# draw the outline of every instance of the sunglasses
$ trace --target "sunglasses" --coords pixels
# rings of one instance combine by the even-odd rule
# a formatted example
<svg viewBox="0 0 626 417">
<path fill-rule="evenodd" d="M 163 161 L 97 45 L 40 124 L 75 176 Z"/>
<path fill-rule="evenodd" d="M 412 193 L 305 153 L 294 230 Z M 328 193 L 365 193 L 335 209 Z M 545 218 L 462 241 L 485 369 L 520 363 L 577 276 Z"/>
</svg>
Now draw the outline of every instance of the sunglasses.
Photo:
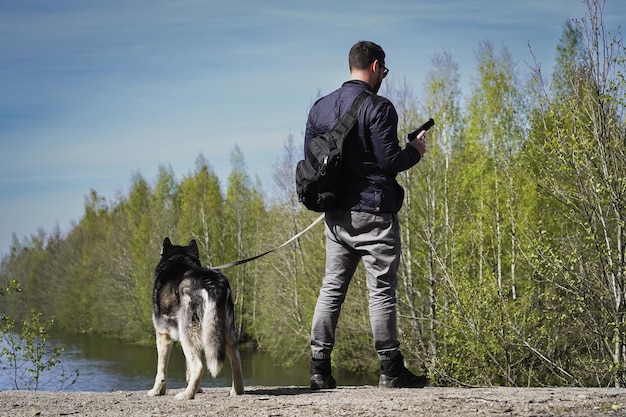
<svg viewBox="0 0 626 417">
<path fill-rule="evenodd" d="M 382 69 L 383 78 L 384 78 L 388 75 L 389 71 L 389 69 L 383 65 L 381 64 L 379 64 Z"/>
</svg>

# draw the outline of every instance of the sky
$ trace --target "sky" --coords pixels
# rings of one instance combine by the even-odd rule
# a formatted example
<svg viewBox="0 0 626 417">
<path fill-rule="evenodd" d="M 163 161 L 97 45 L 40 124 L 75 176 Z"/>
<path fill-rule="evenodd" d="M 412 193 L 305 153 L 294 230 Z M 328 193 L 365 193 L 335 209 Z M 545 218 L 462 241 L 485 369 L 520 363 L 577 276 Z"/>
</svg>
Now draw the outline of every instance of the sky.
<svg viewBox="0 0 626 417">
<path fill-rule="evenodd" d="M 160 166 L 171 167 L 178 181 L 194 172 L 196 159 L 203 154 L 224 186 L 231 170 L 231 155 L 236 146 L 243 154 L 249 176 L 260 179 L 265 191 L 271 194 L 273 169 L 282 155 L 289 134 L 300 144 L 309 107 L 318 96 L 331 92 L 349 78 L 347 59 L 349 49 L 358 40 L 372 40 L 384 48 L 390 73 L 385 82 L 406 80 L 418 98 L 434 55 L 448 52 L 459 65 L 463 94 L 468 94 L 475 71 L 475 53 L 480 43 L 489 40 L 496 50 L 508 49 L 522 75 L 533 61 L 528 45 L 545 72 L 553 68 L 556 48 L 566 20 L 583 18 L 587 6 L 579 0 L 358 0 L 311 1 L 245 0 L 105 0 L 0 0 L 0 257 L 8 253 L 14 236 L 21 242 L 42 229 L 49 233 L 57 227 L 65 234 L 83 217 L 85 200 L 92 189 L 110 201 L 128 194 L 134 175 L 139 174 L 153 184 Z M 607 0 L 603 16 L 609 30 L 626 22 L 626 1 Z"/>
</svg>

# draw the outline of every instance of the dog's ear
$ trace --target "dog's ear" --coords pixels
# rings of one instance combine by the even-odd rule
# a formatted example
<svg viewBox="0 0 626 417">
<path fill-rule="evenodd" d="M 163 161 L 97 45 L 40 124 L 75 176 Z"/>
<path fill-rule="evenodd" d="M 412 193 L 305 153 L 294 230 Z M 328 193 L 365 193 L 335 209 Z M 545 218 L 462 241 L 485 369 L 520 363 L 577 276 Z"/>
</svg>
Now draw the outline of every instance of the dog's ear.
<svg viewBox="0 0 626 417">
<path fill-rule="evenodd" d="M 163 242 L 161 253 L 162 256 L 165 251 L 165 250 L 171 248 L 172 246 L 172 244 L 169 238 L 170 237 L 165 237 L 164 241 Z"/>
<path fill-rule="evenodd" d="M 196 256 L 199 260 L 199 251 L 196 240 L 195 239 L 191 239 L 188 246 Z"/>
</svg>

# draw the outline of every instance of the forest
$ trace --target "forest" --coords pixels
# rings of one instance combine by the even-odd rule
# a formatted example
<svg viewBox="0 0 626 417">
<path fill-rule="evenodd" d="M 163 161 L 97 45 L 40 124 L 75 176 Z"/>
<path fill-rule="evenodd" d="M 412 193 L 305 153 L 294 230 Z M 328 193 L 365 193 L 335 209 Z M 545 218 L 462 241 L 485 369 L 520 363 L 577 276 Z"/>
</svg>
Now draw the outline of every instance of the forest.
<svg viewBox="0 0 626 417">
<path fill-rule="evenodd" d="M 428 153 L 418 165 L 398 176 L 407 193 L 400 216 L 403 235 L 403 253 L 398 290 L 398 320 L 403 353 L 413 370 L 425 369 L 435 386 L 626 386 L 626 78 L 626 53 L 619 28 L 605 28 L 602 0 L 586 0 L 587 14 L 565 22 L 555 53 L 555 67 L 546 73 L 538 62 L 520 68 L 505 47 L 497 49 L 487 40 L 476 46 L 476 65 L 469 94 L 461 95 L 459 66 L 448 52 L 434 53 L 420 98 L 413 95 L 411 86 L 396 79 L 380 92 L 394 102 L 400 118 L 399 138 L 431 116 L 437 123 L 428 133 Z M 33 308 L 68 331 L 97 333 L 135 343 L 154 343 L 151 302 L 153 274 L 165 235 L 182 245 L 196 238 L 204 264 L 209 267 L 252 256 L 275 247 L 308 226 L 319 214 L 305 210 L 295 195 L 294 170 L 302 152 L 302 140 L 289 135 L 273 169 L 274 188 L 270 196 L 247 171 L 244 153 L 236 146 L 231 153 L 231 173 L 224 183 L 216 176 L 208 159 L 199 154 L 194 170 L 180 179 L 164 164 L 153 180 L 134 173 L 128 193 L 111 198 L 91 189 L 85 199 L 84 214 L 67 232 L 42 230 L 21 240 L 15 235 L 9 252 L 0 262 L 0 288 L 17 283 L 21 290 L 1 297 L 0 313 L 21 319 Z M 292 243 L 258 260 L 224 270 L 233 290 L 241 344 L 270 352 L 285 367 L 310 355 L 309 336 L 314 305 L 323 276 L 325 243 L 321 224 Z M 353 279 L 339 324 L 333 366 L 357 373 L 378 369 L 368 316 L 368 295 L 361 268 Z"/>
</svg>

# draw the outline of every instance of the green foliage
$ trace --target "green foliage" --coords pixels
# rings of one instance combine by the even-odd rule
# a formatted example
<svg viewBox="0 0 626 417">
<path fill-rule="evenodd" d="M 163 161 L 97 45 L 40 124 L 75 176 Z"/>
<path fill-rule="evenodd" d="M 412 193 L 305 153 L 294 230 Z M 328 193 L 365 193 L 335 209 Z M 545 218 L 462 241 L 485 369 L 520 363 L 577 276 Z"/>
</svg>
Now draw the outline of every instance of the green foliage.
<svg viewBox="0 0 626 417">
<path fill-rule="evenodd" d="M 42 321 L 42 314 L 31 308 L 29 319 L 21 321 L 21 326 L 17 327 L 14 319 L 4 316 L 0 318 L 0 369 L 11 381 L 14 389 L 38 390 L 49 382 L 54 384 L 54 388 L 58 390 L 64 389 L 74 384 L 79 376 L 78 369 L 67 375 L 62 371 L 57 381 L 43 381 L 46 372 L 58 367 L 63 368 L 59 357 L 66 348 L 62 345 L 51 347 L 47 344 L 49 337 L 49 332 L 54 320 Z"/>
<path fill-rule="evenodd" d="M 624 221 L 626 213 L 625 184 L 626 160 L 624 149 L 624 104 L 621 100 L 626 86 L 617 74 L 622 71 L 625 51 L 620 34 L 608 34 L 599 14 L 602 2 L 588 2 L 589 18 L 567 25 L 558 52 L 558 65 L 552 90 L 536 89 L 547 92 L 537 100 L 540 105 L 533 114 L 533 129 L 527 144 L 529 158 L 539 158 L 542 163 L 527 161 L 549 207 L 561 213 L 558 225 L 544 215 L 536 236 L 537 256 L 532 258 L 537 278 L 545 286 L 546 298 L 560 315 L 570 320 L 569 328 L 562 329 L 576 354 L 571 356 L 572 373 L 580 383 L 622 386 L 626 382 L 623 365 L 626 342 L 625 333 L 624 281 L 625 277 L 624 243 L 626 236 Z"/>
<path fill-rule="evenodd" d="M 223 246 L 224 226 L 223 220 L 224 198 L 221 192 L 219 179 L 213 172 L 211 166 L 201 154 L 196 161 L 196 171 L 194 175 L 184 178 L 178 187 L 175 197 L 178 208 L 177 234 L 183 243 L 187 243 L 191 238 L 196 239 L 202 256 L 206 257 L 206 265 L 218 265 L 227 261 Z"/>
<path fill-rule="evenodd" d="M 288 246 L 259 261 L 258 290 L 256 300 L 258 306 L 255 325 L 256 342 L 259 348 L 269 351 L 278 362 L 288 366 L 310 356 L 310 332 L 312 317 L 317 296 L 324 273 L 324 239 L 320 225 Z M 275 181 L 277 185 L 274 196 L 283 196 L 281 204 L 274 204 L 268 211 L 261 225 L 260 236 L 264 236 L 266 247 L 276 247 L 308 226 L 319 215 L 301 209 L 296 200 L 293 176 L 295 164 L 302 150 L 293 147 L 293 137 L 289 136 L 283 159 L 278 163 L 275 173 Z"/>
<path fill-rule="evenodd" d="M 15 291 L 19 291 L 19 284 L 18 282 L 14 280 L 10 280 L 5 287 L 0 287 L 0 296 L 5 296 L 5 295 L 13 293 Z"/>
</svg>

